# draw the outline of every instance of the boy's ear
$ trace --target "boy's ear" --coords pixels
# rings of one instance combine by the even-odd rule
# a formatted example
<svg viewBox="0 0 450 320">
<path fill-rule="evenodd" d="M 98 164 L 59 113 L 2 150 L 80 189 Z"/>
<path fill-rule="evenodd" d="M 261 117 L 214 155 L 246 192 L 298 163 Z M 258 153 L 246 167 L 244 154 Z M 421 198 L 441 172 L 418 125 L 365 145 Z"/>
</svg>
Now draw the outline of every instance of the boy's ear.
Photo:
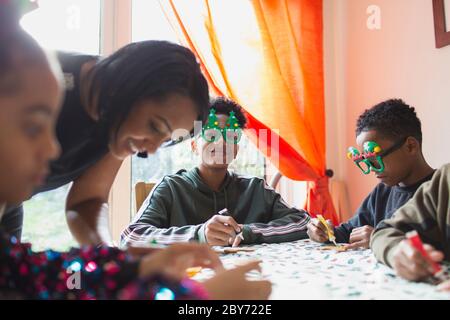
<svg viewBox="0 0 450 320">
<path fill-rule="evenodd" d="M 420 144 L 418 140 L 413 137 L 408 137 L 406 141 L 406 146 L 409 153 L 416 153 L 420 152 Z"/>
</svg>

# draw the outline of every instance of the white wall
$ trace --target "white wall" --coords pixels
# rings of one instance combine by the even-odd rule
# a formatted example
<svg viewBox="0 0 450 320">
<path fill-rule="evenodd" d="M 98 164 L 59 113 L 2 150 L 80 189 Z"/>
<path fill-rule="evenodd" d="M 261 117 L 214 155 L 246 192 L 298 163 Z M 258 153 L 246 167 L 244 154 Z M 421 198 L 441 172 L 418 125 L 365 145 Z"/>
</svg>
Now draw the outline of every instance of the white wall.
<svg viewBox="0 0 450 320">
<path fill-rule="evenodd" d="M 352 211 L 356 210 L 359 204 L 377 183 L 376 178 L 362 175 L 359 171 L 345 156 L 347 147 L 355 144 L 354 130 L 356 119 L 364 110 L 381 101 L 389 98 L 398 97 L 415 107 L 422 122 L 424 154 L 434 168 L 450 161 L 450 148 L 446 144 L 450 136 L 450 46 L 439 49 L 435 49 L 432 0 L 324 0 L 325 93 L 327 116 L 327 156 L 328 166 L 334 170 L 337 178 L 345 181 L 349 190 Z M 369 16 L 366 12 L 369 5 L 377 5 L 381 11 L 381 28 L 377 30 L 369 30 L 365 24 Z M 450 1 L 446 0 L 447 8 L 450 13 Z"/>
</svg>

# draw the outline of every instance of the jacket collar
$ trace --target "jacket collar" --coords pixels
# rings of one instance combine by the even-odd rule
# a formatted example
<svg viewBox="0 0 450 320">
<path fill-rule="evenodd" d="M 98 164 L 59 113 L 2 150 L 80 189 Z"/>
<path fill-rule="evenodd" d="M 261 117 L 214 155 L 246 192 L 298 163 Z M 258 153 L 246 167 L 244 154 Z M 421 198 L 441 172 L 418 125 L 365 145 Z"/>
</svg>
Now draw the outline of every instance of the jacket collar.
<svg viewBox="0 0 450 320">
<path fill-rule="evenodd" d="M 203 180 L 200 175 L 200 173 L 198 167 L 194 168 L 188 172 L 188 177 L 199 190 L 206 193 L 206 192 L 211 193 L 220 193 L 225 192 L 233 180 L 234 178 L 234 174 L 228 170 L 224 180 L 221 185 L 218 192 L 216 192 L 209 187 Z"/>
</svg>

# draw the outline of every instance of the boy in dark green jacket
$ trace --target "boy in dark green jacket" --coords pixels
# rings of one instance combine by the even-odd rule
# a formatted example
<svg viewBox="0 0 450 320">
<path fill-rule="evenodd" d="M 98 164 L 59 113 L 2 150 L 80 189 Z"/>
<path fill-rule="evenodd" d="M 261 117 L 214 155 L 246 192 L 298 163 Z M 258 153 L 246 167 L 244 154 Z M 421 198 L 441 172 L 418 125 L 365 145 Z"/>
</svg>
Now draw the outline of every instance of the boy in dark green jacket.
<svg viewBox="0 0 450 320">
<path fill-rule="evenodd" d="M 188 241 L 196 241 L 221 246 L 261 243 L 273 243 L 291 241 L 307 238 L 306 227 L 311 217 L 304 211 L 291 207 L 282 200 L 279 194 L 267 185 L 264 180 L 256 177 L 245 177 L 228 171 L 228 165 L 237 155 L 241 131 L 245 127 L 246 119 L 239 105 L 231 101 L 220 98 L 213 102 L 208 122 L 203 128 L 202 137 L 192 143 L 193 149 L 202 154 L 202 160 L 199 166 L 189 171 L 182 170 L 173 175 L 165 176 L 154 188 L 143 204 L 135 219 L 122 234 L 122 245 L 136 245 L 149 243 L 153 241 L 164 244 Z M 227 209 L 226 214 L 219 214 L 223 209 Z"/>
</svg>

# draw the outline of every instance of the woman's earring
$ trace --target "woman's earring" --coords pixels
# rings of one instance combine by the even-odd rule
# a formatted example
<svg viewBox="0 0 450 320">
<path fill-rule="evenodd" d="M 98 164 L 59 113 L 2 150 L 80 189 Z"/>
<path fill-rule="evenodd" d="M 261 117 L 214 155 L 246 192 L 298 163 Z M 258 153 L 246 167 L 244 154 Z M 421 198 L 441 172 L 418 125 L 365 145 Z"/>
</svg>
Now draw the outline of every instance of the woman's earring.
<svg viewBox="0 0 450 320">
<path fill-rule="evenodd" d="M 191 149 L 193 153 L 197 155 L 199 154 L 197 146 L 197 143 L 193 140 L 191 143 Z"/>
</svg>

